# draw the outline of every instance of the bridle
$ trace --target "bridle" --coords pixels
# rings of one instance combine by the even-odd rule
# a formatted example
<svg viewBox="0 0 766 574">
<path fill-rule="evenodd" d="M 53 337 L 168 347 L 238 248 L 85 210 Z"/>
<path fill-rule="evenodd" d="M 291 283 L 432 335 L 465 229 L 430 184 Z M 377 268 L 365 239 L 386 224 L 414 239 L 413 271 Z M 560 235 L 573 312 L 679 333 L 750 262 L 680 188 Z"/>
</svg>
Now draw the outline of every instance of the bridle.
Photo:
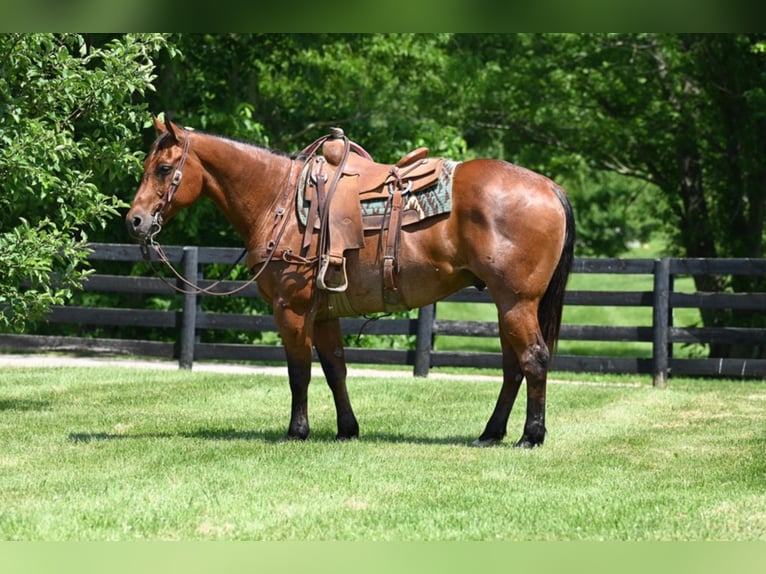
<svg viewBox="0 0 766 574">
<path fill-rule="evenodd" d="M 162 229 L 162 225 L 163 221 L 162 216 L 170 204 L 183 178 L 183 168 L 188 156 L 190 138 L 187 135 L 185 138 L 181 157 L 177 165 L 170 183 L 165 191 L 161 196 L 159 201 L 152 213 L 152 220 L 148 234 L 140 239 L 140 248 L 144 259 L 151 263 L 151 254 L 149 247 L 153 247 L 159 256 L 161 252 L 161 248 L 155 239 Z"/>
<path fill-rule="evenodd" d="M 211 290 L 226 280 L 247 253 L 247 248 L 243 250 L 224 275 L 222 279 L 217 280 L 207 287 L 202 287 L 190 281 L 177 271 L 156 239 L 162 228 L 163 221 L 162 216 L 169 206 L 183 178 L 183 168 L 188 156 L 190 138 L 188 133 L 185 138 L 181 157 L 177 165 L 170 183 L 161 198 L 152 215 L 152 222 L 149 233 L 140 242 L 140 248 L 144 259 L 149 262 L 156 276 L 172 289 L 184 295 L 201 294 L 217 296 L 226 296 L 235 294 L 247 288 L 257 280 L 273 257 L 276 250 L 276 246 L 284 231 L 288 220 L 284 215 L 286 210 L 283 208 L 277 209 L 274 227 L 274 235 L 269 256 L 253 276 L 241 286 L 224 292 Z M 188 289 L 181 288 L 169 282 L 159 274 L 152 261 L 150 248 L 154 250 L 158 257 Z M 290 186 L 295 162 L 293 160 L 287 179 L 287 186 Z M 281 220 L 282 224 L 278 231 L 276 230 Z"/>
<path fill-rule="evenodd" d="M 183 168 L 188 155 L 190 138 L 187 134 L 184 140 L 184 144 L 182 154 L 172 178 L 172 179 L 167 189 L 163 195 L 153 215 L 161 224 L 161 215 L 170 204 L 183 178 Z"/>
<path fill-rule="evenodd" d="M 141 239 L 140 246 L 143 258 L 151 262 L 149 247 L 153 247 L 159 253 L 158 249 L 159 245 L 154 239 L 161 232 L 163 220 L 162 216 L 170 204 L 183 178 L 183 169 L 188 155 L 190 138 L 187 133 L 185 138 L 181 157 L 177 165 L 170 183 L 165 191 L 160 198 L 160 200 L 152 213 L 152 221 L 147 236 Z"/>
</svg>

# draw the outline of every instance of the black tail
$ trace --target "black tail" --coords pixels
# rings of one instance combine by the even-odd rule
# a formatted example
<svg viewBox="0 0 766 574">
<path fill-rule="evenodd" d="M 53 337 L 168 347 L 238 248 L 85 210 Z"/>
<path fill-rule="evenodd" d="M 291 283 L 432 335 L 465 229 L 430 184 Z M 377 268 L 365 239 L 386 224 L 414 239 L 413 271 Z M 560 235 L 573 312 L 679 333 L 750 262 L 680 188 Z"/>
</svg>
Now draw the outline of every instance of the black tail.
<svg viewBox="0 0 766 574">
<path fill-rule="evenodd" d="M 560 330 L 566 283 L 573 264 L 575 239 L 576 234 L 573 210 L 568 198 L 563 190 L 554 185 L 553 189 L 561 202 L 565 212 L 566 224 L 566 231 L 565 240 L 560 259 L 545 293 L 540 303 L 538 311 L 538 319 L 544 339 L 552 356 L 554 352 Z"/>
</svg>

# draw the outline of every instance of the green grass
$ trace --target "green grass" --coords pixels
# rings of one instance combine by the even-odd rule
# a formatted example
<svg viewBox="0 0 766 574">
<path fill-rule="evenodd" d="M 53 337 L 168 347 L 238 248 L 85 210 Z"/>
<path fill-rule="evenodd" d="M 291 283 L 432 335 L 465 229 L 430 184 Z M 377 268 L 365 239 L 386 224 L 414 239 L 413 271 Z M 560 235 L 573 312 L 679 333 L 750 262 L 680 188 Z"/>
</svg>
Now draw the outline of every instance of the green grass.
<svg viewBox="0 0 766 574">
<path fill-rule="evenodd" d="M 0 540 L 130 540 L 135 539 L 364 540 L 766 540 L 766 388 L 760 383 L 673 380 L 669 389 L 657 390 L 644 381 L 623 377 L 619 382 L 551 383 L 548 396 L 548 435 L 545 446 L 528 452 L 511 448 L 523 425 L 523 396 L 511 416 L 508 444 L 483 450 L 468 446 L 482 430 L 499 389 L 496 382 L 361 378 L 349 382 L 362 433 L 360 441 L 334 443 L 335 417 L 327 385 L 317 379 L 310 392 L 312 439 L 305 443 L 280 441 L 287 424 L 289 393 L 284 377 L 102 368 L 4 369 L 0 388 Z"/>
</svg>

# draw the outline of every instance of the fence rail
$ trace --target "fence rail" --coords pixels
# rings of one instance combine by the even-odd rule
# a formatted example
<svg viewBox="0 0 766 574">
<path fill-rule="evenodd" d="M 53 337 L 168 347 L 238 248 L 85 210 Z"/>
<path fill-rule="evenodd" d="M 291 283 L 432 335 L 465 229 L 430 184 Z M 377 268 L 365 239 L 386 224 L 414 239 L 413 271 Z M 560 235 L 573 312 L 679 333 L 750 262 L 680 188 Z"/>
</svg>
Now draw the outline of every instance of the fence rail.
<svg viewBox="0 0 766 574">
<path fill-rule="evenodd" d="M 766 329 L 735 327 L 674 327 L 672 309 L 686 308 L 733 309 L 766 313 L 766 293 L 680 293 L 673 290 L 676 275 L 716 274 L 766 275 L 766 259 L 616 259 L 576 258 L 572 273 L 632 274 L 653 276 L 653 289 L 644 291 L 568 291 L 564 303 L 569 306 L 651 307 L 652 326 L 562 325 L 560 340 L 583 341 L 643 342 L 652 344 L 651 357 L 555 355 L 553 370 L 650 374 L 656 386 L 665 385 L 670 374 L 734 377 L 766 377 L 766 359 L 693 359 L 673 357 L 673 343 L 766 345 Z M 55 350 L 94 354 L 139 355 L 178 359 L 181 368 L 190 368 L 194 360 L 283 361 L 281 346 L 213 343 L 200 342 L 200 333 L 206 330 L 226 330 L 265 332 L 277 331 L 273 316 L 203 311 L 201 301 L 205 295 L 185 294 L 178 310 L 160 310 L 74 306 L 54 307 L 46 318 L 51 323 L 69 323 L 87 327 L 110 326 L 171 329 L 176 335 L 175 343 L 143 339 L 59 336 L 35 334 L 18 335 L 0 334 L 0 350 Z M 415 350 L 347 348 L 346 355 L 348 362 L 411 365 L 416 376 L 426 376 L 430 368 L 444 366 L 501 367 L 500 353 L 435 351 L 434 340 L 440 336 L 497 337 L 496 323 L 438 319 L 435 304 L 419 309 L 417 318 L 390 319 L 368 322 L 361 318 L 341 319 L 344 333 L 363 332 L 375 335 L 412 335 L 415 339 Z M 214 282 L 204 276 L 207 265 L 234 263 L 242 251 L 238 249 L 189 246 L 165 247 L 169 260 L 181 266 L 185 276 L 206 287 Z M 87 292 L 132 294 L 137 297 L 173 295 L 162 278 L 94 273 L 84 286 Z M 90 259 L 97 270 L 99 261 L 133 263 L 143 260 L 138 246 L 130 244 L 93 244 Z M 469 287 L 443 300 L 458 303 L 492 303 L 487 293 Z M 258 297 L 257 288 L 252 284 L 234 296 L 250 298 Z M 225 281 L 217 287 L 223 291 L 242 286 L 243 281 Z"/>
</svg>

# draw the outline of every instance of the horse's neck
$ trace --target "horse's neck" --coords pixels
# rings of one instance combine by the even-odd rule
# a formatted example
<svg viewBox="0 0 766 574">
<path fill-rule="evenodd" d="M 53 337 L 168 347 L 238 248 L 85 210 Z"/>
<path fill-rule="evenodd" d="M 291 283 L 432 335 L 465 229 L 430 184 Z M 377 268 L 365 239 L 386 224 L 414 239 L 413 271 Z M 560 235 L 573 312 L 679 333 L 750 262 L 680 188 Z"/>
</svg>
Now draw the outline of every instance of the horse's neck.
<svg viewBox="0 0 766 574">
<path fill-rule="evenodd" d="M 203 193 L 212 199 L 222 213 L 247 243 L 251 243 L 272 229 L 276 205 L 284 192 L 283 187 L 287 186 L 291 162 L 289 158 L 279 156 L 265 149 L 213 136 L 202 136 L 200 140 L 200 145 L 195 147 L 205 170 Z"/>
</svg>

